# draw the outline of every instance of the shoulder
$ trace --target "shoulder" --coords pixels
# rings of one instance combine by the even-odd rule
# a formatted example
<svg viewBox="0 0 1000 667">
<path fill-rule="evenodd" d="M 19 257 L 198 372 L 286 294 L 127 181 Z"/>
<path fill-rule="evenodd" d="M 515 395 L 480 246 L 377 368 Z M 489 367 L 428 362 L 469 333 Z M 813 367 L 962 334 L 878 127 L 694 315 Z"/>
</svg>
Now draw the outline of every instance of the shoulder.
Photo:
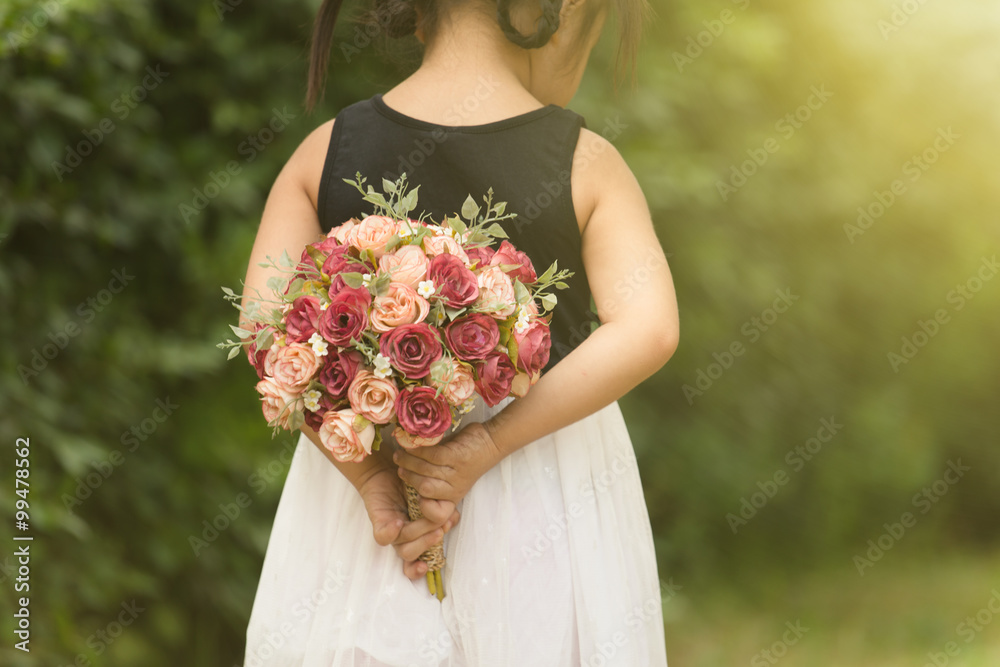
<svg viewBox="0 0 1000 667">
<path fill-rule="evenodd" d="M 319 198 L 319 188 L 335 124 L 336 119 L 332 118 L 318 126 L 304 138 L 287 162 L 285 168 L 288 176 L 298 182 L 305 191 L 315 208 Z"/>
<path fill-rule="evenodd" d="M 574 152 L 572 170 L 572 184 L 573 200 L 582 236 L 594 212 L 601 205 L 605 206 L 621 197 L 629 197 L 642 196 L 642 192 L 630 168 L 619 151 L 613 143 L 600 134 L 584 127 L 580 131 L 580 135 Z"/>
</svg>

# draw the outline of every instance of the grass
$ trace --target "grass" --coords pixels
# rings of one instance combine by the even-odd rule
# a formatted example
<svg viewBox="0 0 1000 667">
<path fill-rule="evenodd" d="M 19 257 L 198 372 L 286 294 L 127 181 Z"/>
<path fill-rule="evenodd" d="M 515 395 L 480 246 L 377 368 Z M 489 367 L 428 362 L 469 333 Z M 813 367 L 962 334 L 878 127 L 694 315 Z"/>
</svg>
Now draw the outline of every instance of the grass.
<svg viewBox="0 0 1000 667">
<path fill-rule="evenodd" d="M 883 561 L 860 576 L 853 568 L 788 576 L 766 571 L 739 592 L 729 587 L 688 585 L 663 604 L 669 667 L 732 667 L 736 665 L 798 667 L 917 667 L 932 666 L 993 667 L 1000 665 L 1000 614 L 987 608 L 993 597 L 993 609 L 1000 611 L 1000 558 L 951 555 L 935 559 L 892 563 Z M 806 630 L 792 645 L 781 646 L 787 622 Z M 978 630 L 963 622 L 979 614 Z M 762 654 L 777 642 L 773 655 Z M 952 656 L 944 653 L 952 641 Z"/>
</svg>

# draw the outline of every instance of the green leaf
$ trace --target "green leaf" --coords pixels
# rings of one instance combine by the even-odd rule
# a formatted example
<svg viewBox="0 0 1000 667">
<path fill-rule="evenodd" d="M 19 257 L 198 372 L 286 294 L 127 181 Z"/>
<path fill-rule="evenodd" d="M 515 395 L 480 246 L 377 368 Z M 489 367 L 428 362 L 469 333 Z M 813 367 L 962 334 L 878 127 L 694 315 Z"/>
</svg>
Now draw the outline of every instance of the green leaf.
<svg viewBox="0 0 1000 667">
<path fill-rule="evenodd" d="M 465 232 L 468 228 L 466 224 L 458 217 L 449 217 L 446 219 L 449 225 L 456 233 L 461 234 Z"/>
<path fill-rule="evenodd" d="M 230 360 L 234 358 L 238 355 L 240 351 L 240 347 L 232 347 L 227 357 L 227 360 Z"/>
<path fill-rule="evenodd" d="M 475 222 L 480 210 L 480 206 L 477 205 L 471 194 L 470 193 L 463 204 L 461 212 L 462 217 L 463 217 L 471 222 Z"/>
<path fill-rule="evenodd" d="M 538 298 L 541 302 L 544 310 L 548 311 L 553 310 L 557 303 L 557 297 L 553 294 L 545 294 Z"/>
<path fill-rule="evenodd" d="M 416 208 L 418 197 L 418 192 L 419 186 L 406 194 L 401 201 L 399 205 L 399 209 L 400 217 L 405 217 L 408 213 Z"/>
<path fill-rule="evenodd" d="M 529 292 L 519 279 L 514 279 L 514 286 L 515 296 L 518 304 L 524 304 L 530 301 L 531 297 Z"/>
<path fill-rule="evenodd" d="M 287 284 L 287 279 L 281 276 L 272 276 L 268 278 L 266 283 L 267 287 L 272 290 L 279 293 L 282 292 Z"/>
<path fill-rule="evenodd" d="M 449 319 L 453 321 L 455 319 L 465 312 L 468 309 L 465 307 L 459 308 L 455 308 L 444 306 L 444 309 Z"/>
<path fill-rule="evenodd" d="M 560 289 L 568 289 L 569 285 L 567 283 L 560 281 L 556 281 L 553 285 L 555 288 Z"/>
<path fill-rule="evenodd" d="M 345 272 L 340 274 L 346 285 L 353 288 L 358 288 L 362 286 L 363 282 L 363 275 L 358 272 Z"/>
<path fill-rule="evenodd" d="M 288 419 L 288 429 L 293 431 L 302 427 L 305 422 L 303 412 L 300 410 L 295 410 L 290 413 Z"/>
<path fill-rule="evenodd" d="M 233 292 L 233 290 L 227 287 L 223 286 L 221 289 L 226 295 L 236 297 L 234 296 L 238 296 Z"/>
<path fill-rule="evenodd" d="M 253 335 L 251 332 L 245 329 L 238 327 L 234 325 L 230 324 L 230 327 L 237 336 L 241 339 L 245 339 Z"/>
<path fill-rule="evenodd" d="M 388 179 L 383 178 L 382 183 L 384 192 L 391 193 L 396 193 L 396 184 Z"/>
<path fill-rule="evenodd" d="M 292 269 L 293 265 L 291 258 L 288 254 L 287 249 L 283 250 L 279 261 L 279 265 L 281 268 Z"/>
<path fill-rule="evenodd" d="M 507 239 L 509 238 L 502 226 L 498 223 L 493 223 L 486 230 L 486 232 L 494 237 L 498 238 Z"/>
<path fill-rule="evenodd" d="M 499 202 L 493 206 L 492 211 L 497 216 L 503 215 L 506 209 L 506 202 Z"/>
</svg>

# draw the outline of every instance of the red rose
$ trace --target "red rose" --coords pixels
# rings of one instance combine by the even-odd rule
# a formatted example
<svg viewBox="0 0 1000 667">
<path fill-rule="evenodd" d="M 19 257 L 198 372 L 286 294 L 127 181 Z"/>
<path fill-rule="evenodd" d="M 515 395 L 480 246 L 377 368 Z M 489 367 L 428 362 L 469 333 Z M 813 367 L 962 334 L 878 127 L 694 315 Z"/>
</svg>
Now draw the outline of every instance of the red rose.
<svg viewBox="0 0 1000 667">
<path fill-rule="evenodd" d="M 363 359 L 361 353 L 355 350 L 349 350 L 338 352 L 334 349 L 328 349 L 326 363 L 321 367 L 318 377 L 319 382 L 323 384 L 330 396 L 334 399 L 340 399 L 345 398 L 349 387 L 356 375 Z"/>
<path fill-rule="evenodd" d="M 494 250 L 488 246 L 479 246 L 481 247 L 466 248 L 466 253 L 471 263 L 472 262 L 478 262 L 474 265 L 478 268 L 488 265 L 495 252 Z"/>
<path fill-rule="evenodd" d="M 551 338 L 548 325 L 540 320 L 534 320 L 523 333 L 518 333 L 515 327 L 513 334 L 518 347 L 518 367 L 530 374 L 540 371 L 549 361 L 551 345 Z"/>
<path fill-rule="evenodd" d="M 314 242 L 304 247 L 300 258 L 300 264 L 305 264 L 313 267 L 318 268 L 314 260 L 309 251 L 310 247 L 318 250 L 322 257 L 326 257 L 337 249 L 342 247 L 334 237 L 325 237 L 320 241 Z"/>
<path fill-rule="evenodd" d="M 288 342 L 300 342 L 307 341 L 317 329 L 322 312 L 318 298 L 313 296 L 303 296 L 294 300 L 292 308 L 285 316 L 286 333 Z"/>
<path fill-rule="evenodd" d="M 466 267 L 464 262 L 458 256 L 447 253 L 442 253 L 433 257 L 429 264 L 427 275 L 436 288 L 440 288 L 439 294 L 447 303 L 451 307 L 457 308 L 471 304 L 478 298 L 479 292 L 478 281 L 475 274 Z"/>
<path fill-rule="evenodd" d="M 483 397 L 486 404 L 491 407 L 496 405 L 510 394 L 516 370 L 506 353 L 492 352 L 484 360 L 474 364 L 476 372 L 475 383 L 478 393 Z"/>
<path fill-rule="evenodd" d="M 339 347 L 349 346 L 351 338 L 360 339 L 362 333 L 368 325 L 368 310 L 372 302 L 372 297 L 367 288 L 362 287 L 356 288 L 344 287 L 333 298 L 326 310 L 322 312 L 317 329 L 324 339 Z"/>
<path fill-rule="evenodd" d="M 499 341 L 499 329 L 495 319 L 485 313 L 473 313 L 458 318 L 447 325 L 444 330 L 445 338 L 450 348 L 458 358 L 466 361 L 483 359 L 496 347 Z"/>
<path fill-rule="evenodd" d="M 506 271 L 512 280 L 519 279 L 523 284 L 536 282 L 537 277 L 530 259 L 527 254 L 521 251 L 516 248 L 506 240 L 503 240 L 500 246 L 493 255 L 489 262 L 491 265 L 510 264 L 519 264 L 519 267 Z"/>
<path fill-rule="evenodd" d="M 392 365 L 410 379 L 422 378 L 428 375 L 431 364 L 441 358 L 443 351 L 439 335 L 435 330 L 424 322 L 398 326 L 382 336 L 379 345 L 381 354 L 389 359 Z"/>
<path fill-rule="evenodd" d="M 400 426 L 410 435 L 422 438 L 437 438 L 444 434 L 450 426 L 452 421 L 452 414 L 451 409 L 443 394 L 436 397 L 435 389 L 425 386 L 411 386 L 401 392 L 397 399 L 395 409 L 397 419 Z"/>
</svg>

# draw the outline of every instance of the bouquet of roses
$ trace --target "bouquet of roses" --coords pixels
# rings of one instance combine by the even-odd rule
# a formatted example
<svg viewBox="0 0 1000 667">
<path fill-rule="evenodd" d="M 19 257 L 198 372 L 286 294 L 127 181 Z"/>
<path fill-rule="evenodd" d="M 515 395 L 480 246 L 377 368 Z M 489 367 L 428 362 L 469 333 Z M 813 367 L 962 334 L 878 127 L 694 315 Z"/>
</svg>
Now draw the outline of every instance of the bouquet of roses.
<svg viewBox="0 0 1000 667">
<path fill-rule="evenodd" d="M 269 278 L 270 299 L 257 294 L 245 310 L 240 304 L 243 297 L 224 287 L 223 291 L 251 324 L 251 329 L 231 326 L 239 340 L 219 344 L 233 359 L 243 347 L 258 375 L 263 413 L 275 431 L 311 426 L 337 461 L 360 461 L 379 448 L 385 427 L 403 448 L 434 445 L 473 408 L 476 393 L 491 407 L 509 396 L 524 396 L 549 360 L 551 311 L 558 301 L 548 288 L 562 289 L 571 272 L 557 270 L 556 262 L 538 276 L 527 255 L 504 239 L 497 248 L 494 240 L 508 238 L 498 221 L 514 217 L 504 202 L 494 203 L 491 188 L 480 207 L 469 195 L 460 212 L 437 225 L 424 214 L 413 220 L 419 186 L 407 192 L 405 173 L 396 183 L 383 179 L 383 193 L 376 192 L 358 173 L 354 181 L 348 180 L 375 209 L 374 215 L 347 221 L 305 248 L 296 265 L 287 254 L 260 264 L 289 275 Z M 442 544 L 420 556 L 427 564 L 430 591 L 443 598 L 440 574 L 444 561 Z M 419 517 L 416 490 L 405 486 L 411 520 Z"/>
</svg>

